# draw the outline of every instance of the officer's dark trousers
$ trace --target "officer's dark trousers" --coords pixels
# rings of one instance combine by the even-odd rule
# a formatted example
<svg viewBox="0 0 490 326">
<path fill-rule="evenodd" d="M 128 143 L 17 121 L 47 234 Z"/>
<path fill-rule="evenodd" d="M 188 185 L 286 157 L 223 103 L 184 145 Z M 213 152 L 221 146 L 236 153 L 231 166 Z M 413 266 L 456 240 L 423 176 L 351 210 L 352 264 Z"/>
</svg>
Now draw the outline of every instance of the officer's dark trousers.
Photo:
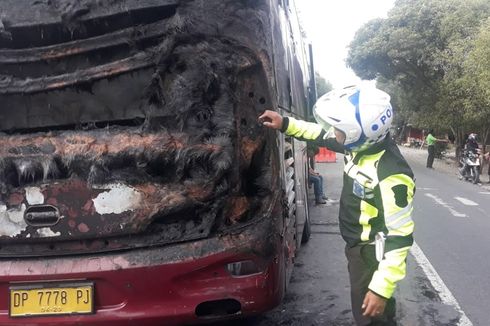
<svg viewBox="0 0 490 326">
<path fill-rule="evenodd" d="M 428 152 L 427 165 L 425 165 L 429 168 L 432 168 L 433 163 L 435 155 L 435 146 L 433 145 L 429 145 L 428 148 Z"/>
<path fill-rule="evenodd" d="M 346 246 L 345 253 L 347 258 L 351 289 L 351 300 L 353 316 L 358 326 L 373 326 L 380 325 L 393 326 L 397 325 L 395 320 L 396 304 L 394 297 L 387 301 L 387 304 L 383 315 L 374 319 L 369 317 L 364 317 L 361 307 L 370 282 L 375 271 L 377 270 L 378 262 L 375 257 L 375 245 L 363 245 L 350 248 Z"/>
</svg>

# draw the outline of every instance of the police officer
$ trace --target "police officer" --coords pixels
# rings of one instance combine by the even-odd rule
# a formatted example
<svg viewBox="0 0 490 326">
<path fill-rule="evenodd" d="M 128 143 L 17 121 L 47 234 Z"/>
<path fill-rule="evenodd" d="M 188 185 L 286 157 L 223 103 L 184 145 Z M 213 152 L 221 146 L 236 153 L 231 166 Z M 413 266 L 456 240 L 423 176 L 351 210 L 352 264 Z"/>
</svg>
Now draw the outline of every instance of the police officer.
<svg viewBox="0 0 490 326">
<path fill-rule="evenodd" d="M 265 126 L 280 130 L 290 136 L 304 140 L 309 140 L 338 152 L 344 153 L 344 166 L 343 187 L 340 201 L 339 220 L 341 234 L 346 243 L 345 253 L 347 258 L 351 289 L 351 299 L 353 315 L 357 325 L 396 325 L 395 316 L 395 302 L 392 296 L 398 281 L 405 277 L 406 269 L 406 258 L 413 241 L 412 201 L 415 190 L 414 177 L 412 171 L 389 135 L 389 129 L 393 119 L 393 113 L 389 95 L 368 84 L 359 85 L 332 91 L 320 98 L 315 105 L 314 113 L 317 124 L 282 116 L 275 111 L 267 110 L 258 118 Z"/>
</svg>

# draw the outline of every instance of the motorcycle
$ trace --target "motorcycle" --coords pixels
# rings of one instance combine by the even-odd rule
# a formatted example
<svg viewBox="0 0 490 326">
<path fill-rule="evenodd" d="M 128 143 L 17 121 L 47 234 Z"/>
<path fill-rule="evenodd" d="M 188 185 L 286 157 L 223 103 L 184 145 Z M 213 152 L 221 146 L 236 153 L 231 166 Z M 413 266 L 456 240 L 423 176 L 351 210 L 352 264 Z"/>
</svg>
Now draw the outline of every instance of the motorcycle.
<svg viewBox="0 0 490 326">
<path fill-rule="evenodd" d="M 475 184 L 479 182 L 480 170 L 481 163 L 480 160 L 480 156 L 479 149 L 476 153 L 470 150 L 464 150 L 460 158 L 460 166 L 459 170 L 460 178 L 461 179 L 469 180 Z"/>
</svg>

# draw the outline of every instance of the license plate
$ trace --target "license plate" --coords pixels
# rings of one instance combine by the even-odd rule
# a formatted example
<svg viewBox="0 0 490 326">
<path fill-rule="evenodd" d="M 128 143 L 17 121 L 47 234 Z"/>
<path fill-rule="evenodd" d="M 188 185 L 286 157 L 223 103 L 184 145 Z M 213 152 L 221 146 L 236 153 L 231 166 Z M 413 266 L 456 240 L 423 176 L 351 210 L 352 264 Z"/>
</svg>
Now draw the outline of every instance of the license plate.
<svg viewBox="0 0 490 326">
<path fill-rule="evenodd" d="M 94 286 L 92 282 L 77 282 L 75 283 L 53 283 L 33 284 L 15 285 L 10 287 L 10 308 L 9 313 L 11 317 L 20 317 L 50 315 L 79 314 L 90 314 L 94 312 L 93 295 L 94 297 Z"/>
</svg>

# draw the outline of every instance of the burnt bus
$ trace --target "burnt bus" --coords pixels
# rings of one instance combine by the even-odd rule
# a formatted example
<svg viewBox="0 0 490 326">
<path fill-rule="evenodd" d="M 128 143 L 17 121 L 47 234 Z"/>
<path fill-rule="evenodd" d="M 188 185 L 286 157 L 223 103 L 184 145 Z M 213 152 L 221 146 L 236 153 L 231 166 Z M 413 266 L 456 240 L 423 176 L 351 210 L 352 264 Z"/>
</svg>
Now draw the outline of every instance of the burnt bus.
<svg viewBox="0 0 490 326">
<path fill-rule="evenodd" d="M 1 0 L 0 9 L 0 325 L 183 325 L 257 314 L 277 306 L 284 295 L 298 248 L 309 237 L 305 145 L 261 126 L 256 119 L 266 108 L 277 108 L 285 115 L 305 118 L 313 96 L 311 61 L 302 41 L 293 0 Z"/>
</svg>

